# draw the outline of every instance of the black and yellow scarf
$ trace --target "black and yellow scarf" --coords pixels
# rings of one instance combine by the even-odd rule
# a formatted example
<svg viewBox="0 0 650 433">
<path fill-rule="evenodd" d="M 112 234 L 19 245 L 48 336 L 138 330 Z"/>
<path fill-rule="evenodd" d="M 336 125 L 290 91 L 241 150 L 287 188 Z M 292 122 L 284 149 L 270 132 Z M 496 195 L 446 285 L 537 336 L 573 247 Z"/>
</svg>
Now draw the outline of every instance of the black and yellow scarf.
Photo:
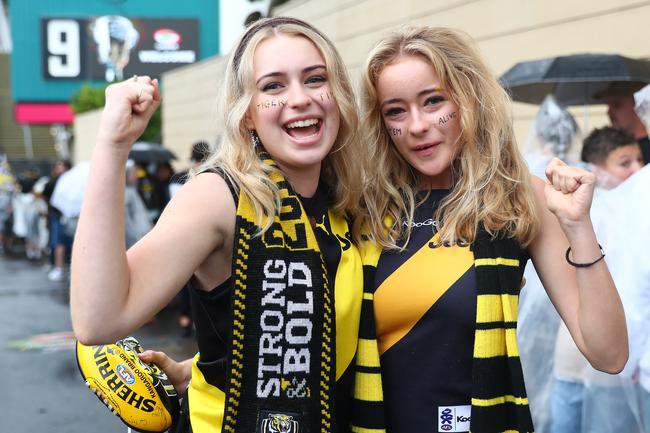
<svg viewBox="0 0 650 433">
<path fill-rule="evenodd" d="M 518 242 L 513 238 L 500 237 L 494 238 L 484 230 L 480 230 L 472 247 L 477 281 L 477 309 L 474 350 L 472 386 L 471 432 L 478 433 L 510 432 L 530 433 L 534 431 L 526 393 L 523 374 L 516 339 L 518 301 L 523 272 L 522 261 L 527 257 Z"/>
<path fill-rule="evenodd" d="M 275 216 L 271 228 L 261 235 L 255 211 L 247 195 L 241 190 L 238 199 L 233 259 L 232 328 L 230 339 L 224 415 L 222 431 L 232 433 L 263 433 L 272 432 L 329 433 L 334 431 L 334 404 L 336 368 L 336 341 L 334 299 L 323 258 L 313 230 L 298 197 L 278 169 L 269 174 L 280 191 L 281 209 Z M 352 432 L 384 433 L 381 382 L 372 306 L 368 305 L 364 294 L 356 359 L 353 420 Z M 264 163 L 277 169 L 274 162 L 264 154 Z M 361 272 L 361 269 L 348 269 L 347 272 Z M 343 218 L 330 214 L 330 218 Z"/>
</svg>

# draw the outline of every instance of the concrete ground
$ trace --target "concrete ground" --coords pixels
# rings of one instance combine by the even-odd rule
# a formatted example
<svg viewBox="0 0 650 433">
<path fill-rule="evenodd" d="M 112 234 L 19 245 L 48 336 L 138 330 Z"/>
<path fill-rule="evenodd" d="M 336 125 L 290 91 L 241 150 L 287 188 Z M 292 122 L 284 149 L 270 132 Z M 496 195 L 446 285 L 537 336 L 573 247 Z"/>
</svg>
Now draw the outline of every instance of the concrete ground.
<svg viewBox="0 0 650 433">
<path fill-rule="evenodd" d="M 0 376 L 5 385 L 0 394 L 0 432 L 5 433 L 79 433 L 83 432 L 104 433 L 126 432 L 127 428 L 120 420 L 111 414 L 85 386 L 76 364 L 69 312 L 69 299 L 68 282 L 50 282 L 47 278 L 47 270 L 42 263 L 29 262 L 21 256 L 0 254 Z M 184 359 L 196 352 L 194 339 L 183 338 L 176 322 L 176 311 L 172 307 L 160 312 L 153 323 L 147 325 L 135 334 L 144 347 L 165 351 L 176 359 Z"/>
</svg>

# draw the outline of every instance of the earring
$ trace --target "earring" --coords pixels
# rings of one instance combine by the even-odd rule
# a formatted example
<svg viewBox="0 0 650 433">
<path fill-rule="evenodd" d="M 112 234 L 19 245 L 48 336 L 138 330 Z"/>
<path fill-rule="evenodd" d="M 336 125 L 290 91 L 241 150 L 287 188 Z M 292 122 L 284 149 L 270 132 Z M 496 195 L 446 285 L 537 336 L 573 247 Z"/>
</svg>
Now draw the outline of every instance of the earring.
<svg viewBox="0 0 650 433">
<path fill-rule="evenodd" d="M 249 130 L 251 141 L 253 148 L 258 148 L 256 147 L 261 146 L 261 143 L 258 135 L 256 131 L 254 130 Z"/>
</svg>

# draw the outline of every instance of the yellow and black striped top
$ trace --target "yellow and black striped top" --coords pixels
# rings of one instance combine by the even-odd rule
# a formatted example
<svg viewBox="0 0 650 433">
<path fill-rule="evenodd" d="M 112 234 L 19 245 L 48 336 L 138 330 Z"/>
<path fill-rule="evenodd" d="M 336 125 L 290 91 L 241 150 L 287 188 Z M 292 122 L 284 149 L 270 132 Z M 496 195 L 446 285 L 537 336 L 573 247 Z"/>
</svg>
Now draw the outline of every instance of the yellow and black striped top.
<svg viewBox="0 0 650 433">
<path fill-rule="evenodd" d="M 447 191 L 436 190 L 417 208 L 409 242 L 403 251 L 384 251 L 378 263 L 375 284 L 374 306 L 387 414 L 387 428 L 392 433 L 409 433 L 415 431 L 437 432 L 440 427 L 454 428 L 452 431 L 468 431 L 469 423 L 465 422 L 465 429 L 460 429 L 449 419 L 442 425 L 439 413 L 450 407 L 469 406 L 471 401 L 471 384 L 476 302 L 476 282 L 472 253 L 468 246 L 438 247 L 439 239 L 433 218 L 434 208 Z"/>
<path fill-rule="evenodd" d="M 479 433 L 512 432 L 533 432 L 516 342 L 516 327 L 518 294 L 527 254 L 513 239 L 493 239 L 482 230 L 473 246 L 439 247 L 433 217 L 437 203 L 445 196 L 446 191 L 432 191 L 426 201 L 418 208 L 409 244 L 404 252 L 383 252 L 376 271 L 374 301 L 387 415 L 387 430 L 393 433 L 403 433 L 415 431 L 440 431 L 440 408 L 471 405 L 470 431 Z"/>
</svg>

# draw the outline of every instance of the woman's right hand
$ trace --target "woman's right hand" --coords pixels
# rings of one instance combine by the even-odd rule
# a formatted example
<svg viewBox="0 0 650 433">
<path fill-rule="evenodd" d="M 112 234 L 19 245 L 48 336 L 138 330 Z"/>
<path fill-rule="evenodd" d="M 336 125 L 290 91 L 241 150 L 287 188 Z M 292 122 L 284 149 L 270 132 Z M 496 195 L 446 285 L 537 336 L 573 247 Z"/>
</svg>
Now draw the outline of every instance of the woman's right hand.
<svg viewBox="0 0 650 433">
<path fill-rule="evenodd" d="M 192 358 L 190 358 L 181 362 L 177 362 L 169 357 L 165 353 L 160 351 L 146 350 L 138 355 L 141 360 L 148 363 L 154 363 L 162 370 L 163 370 L 179 395 L 183 396 L 191 380 Z"/>
<path fill-rule="evenodd" d="M 153 114 L 159 106 L 161 101 L 160 92 L 157 79 L 152 79 L 147 76 L 135 76 L 127 80 L 108 86 L 105 93 L 106 101 L 101 117 L 98 138 L 98 144 L 108 145 L 117 150 L 127 155 L 131 146 L 143 132 Z"/>
</svg>

